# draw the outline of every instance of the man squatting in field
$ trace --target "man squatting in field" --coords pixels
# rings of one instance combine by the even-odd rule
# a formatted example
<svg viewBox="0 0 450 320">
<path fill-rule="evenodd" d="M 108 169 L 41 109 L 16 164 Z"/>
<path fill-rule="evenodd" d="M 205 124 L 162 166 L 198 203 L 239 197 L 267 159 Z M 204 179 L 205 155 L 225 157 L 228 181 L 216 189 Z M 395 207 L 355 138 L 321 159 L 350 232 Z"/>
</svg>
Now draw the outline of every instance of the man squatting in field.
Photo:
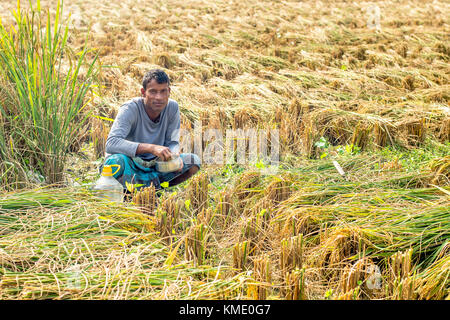
<svg viewBox="0 0 450 320">
<path fill-rule="evenodd" d="M 165 161 L 179 154 L 180 113 L 178 104 L 174 99 L 169 99 L 170 93 L 170 81 L 168 75 L 163 71 L 156 68 L 146 73 L 143 79 L 141 91 L 142 96 L 134 98 L 122 105 L 109 133 L 106 144 L 106 154 L 105 165 L 119 164 L 120 168 L 113 176 L 126 188 L 126 183 L 135 184 L 137 188 L 153 184 L 159 190 L 161 182 L 169 182 L 169 187 L 178 184 L 190 178 L 200 169 L 200 160 L 198 156 L 190 153 L 180 154 L 184 166 L 176 172 L 160 173 L 149 162 L 157 157 Z"/>
</svg>

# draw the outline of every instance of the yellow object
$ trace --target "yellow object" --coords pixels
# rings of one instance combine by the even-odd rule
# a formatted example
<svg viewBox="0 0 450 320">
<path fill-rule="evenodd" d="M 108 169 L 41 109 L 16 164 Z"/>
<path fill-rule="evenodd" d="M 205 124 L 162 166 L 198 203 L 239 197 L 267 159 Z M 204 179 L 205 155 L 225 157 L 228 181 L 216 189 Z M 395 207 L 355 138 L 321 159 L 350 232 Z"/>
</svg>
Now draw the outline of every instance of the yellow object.
<svg viewBox="0 0 450 320">
<path fill-rule="evenodd" d="M 120 168 L 120 165 L 112 164 L 114 165 L 105 165 L 102 170 L 101 176 L 97 181 L 93 189 L 99 197 L 105 199 L 109 201 L 119 202 L 123 202 L 123 187 L 121 183 L 115 179 L 113 175 L 117 173 Z M 112 167 L 119 167 L 114 173 Z"/>
<path fill-rule="evenodd" d="M 102 172 L 102 176 L 112 176 L 117 173 L 120 169 L 120 165 L 116 164 L 111 164 L 113 165 L 105 165 L 103 168 Z M 112 170 L 112 167 L 118 167 L 116 171 L 113 174 Z"/>
</svg>

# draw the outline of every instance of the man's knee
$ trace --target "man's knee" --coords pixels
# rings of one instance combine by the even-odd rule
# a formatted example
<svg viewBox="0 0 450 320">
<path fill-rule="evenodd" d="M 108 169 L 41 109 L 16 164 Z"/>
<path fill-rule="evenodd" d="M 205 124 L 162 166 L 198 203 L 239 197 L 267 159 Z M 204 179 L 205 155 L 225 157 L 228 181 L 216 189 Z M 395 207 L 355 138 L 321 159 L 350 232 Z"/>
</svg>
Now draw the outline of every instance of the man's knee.
<svg viewBox="0 0 450 320">
<path fill-rule="evenodd" d="M 194 165 L 189 169 L 188 173 L 189 171 L 189 176 L 193 176 L 195 174 L 200 170 L 199 166 L 195 165 Z"/>
<path fill-rule="evenodd" d="M 201 161 L 199 157 L 196 154 L 192 153 L 187 153 L 185 154 L 181 154 L 181 156 L 185 165 L 191 166 L 191 168 L 196 168 L 196 169 L 192 169 L 192 171 L 195 170 L 196 173 L 201 167 Z"/>
</svg>

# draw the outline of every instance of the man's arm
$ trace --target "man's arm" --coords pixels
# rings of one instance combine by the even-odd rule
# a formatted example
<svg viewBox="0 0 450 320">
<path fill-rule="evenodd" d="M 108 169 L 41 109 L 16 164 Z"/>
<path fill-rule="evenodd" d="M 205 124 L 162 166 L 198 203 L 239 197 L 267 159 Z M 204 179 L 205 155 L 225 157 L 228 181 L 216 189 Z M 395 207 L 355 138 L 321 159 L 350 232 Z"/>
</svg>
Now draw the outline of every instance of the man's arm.
<svg viewBox="0 0 450 320">
<path fill-rule="evenodd" d="M 137 114 L 130 105 L 125 105 L 120 108 L 117 116 L 113 124 L 107 139 L 106 144 L 106 153 L 113 154 L 121 153 L 131 157 L 135 157 L 139 143 L 126 140 L 126 138 L 137 120 Z"/>
<path fill-rule="evenodd" d="M 149 153 L 150 153 L 164 160 L 168 160 L 172 157 L 172 153 L 169 147 L 156 145 L 154 144 L 143 143 L 139 143 L 137 148 L 136 151 L 136 155 L 140 154 Z"/>
<path fill-rule="evenodd" d="M 174 153 L 179 153 L 180 117 L 178 104 L 175 101 L 175 105 L 171 105 L 168 115 L 168 126 L 165 135 L 164 145 L 163 146 L 152 144 L 144 143 L 140 143 L 136 151 L 136 154 L 150 153 L 164 160 L 169 160 Z"/>
</svg>

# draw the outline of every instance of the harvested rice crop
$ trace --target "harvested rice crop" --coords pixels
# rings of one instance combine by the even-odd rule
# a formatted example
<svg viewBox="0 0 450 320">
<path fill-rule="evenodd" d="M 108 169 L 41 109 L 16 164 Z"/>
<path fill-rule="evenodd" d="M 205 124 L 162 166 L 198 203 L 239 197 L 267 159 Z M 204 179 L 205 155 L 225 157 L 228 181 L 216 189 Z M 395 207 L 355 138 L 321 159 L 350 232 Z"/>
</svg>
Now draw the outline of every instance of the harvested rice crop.
<svg viewBox="0 0 450 320">
<path fill-rule="evenodd" d="M 57 23 L 67 25 L 66 51 L 57 64 L 62 76 L 49 84 L 54 90 L 62 79 L 89 81 L 90 89 L 77 103 L 74 136 L 66 137 L 61 130 L 48 138 L 70 142 L 61 146 L 65 162 L 57 163 L 58 175 L 47 179 L 44 160 L 53 159 L 44 145 L 26 137 L 21 123 L 14 123 L 14 75 L 0 79 L 0 299 L 438 299 L 450 299 L 450 193 L 449 24 L 450 6 L 443 1 L 379 1 L 375 3 L 339 1 L 196 1 L 165 0 L 153 2 L 124 0 L 66 1 L 60 12 L 55 1 L 19 1 L 23 13 L 31 6 L 50 13 L 47 30 L 57 30 Z M 242 163 L 204 163 L 202 171 L 184 184 L 158 191 L 151 187 L 134 193 L 122 204 L 103 203 L 88 188 L 97 177 L 104 152 L 104 142 L 120 104 L 138 95 L 143 73 L 154 66 L 164 69 L 172 79 L 171 97 L 179 102 L 186 145 L 204 150 L 215 144 L 204 136 L 194 139 L 193 132 L 217 129 L 225 136 L 227 130 L 276 131 L 279 144 L 279 163 L 274 167 L 258 158 Z M 52 71 L 38 64 L 39 51 L 31 51 L 28 72 L 28 87 L 21 87 L 23 111 L 35 102 L 47 110 L 45 101 L 58 101 L 59 90 L 45 96 L 45 80 L 38 71 Z M 5 38 L 14 39 L 16 3 L 0 2 L 0 16 Z M 227 159 L 237 160 L 239 151 L 250 159 L 251 152 L 245 148 L 253 136 L 231 137 L 236 143 Z M 77 57 L 84 57 L 74 78 L 70 77 L 71 58 Z M 27 125 L 45 133 L 50 133 L 31 117 Z M 34 85 L 44 93 L 28 100 L 28 93 Z M 10 70 L 2 59 L 0 71 Z M 272 151 L 275 144 L 272 139 L 266 147 Z"/>
</svg>

